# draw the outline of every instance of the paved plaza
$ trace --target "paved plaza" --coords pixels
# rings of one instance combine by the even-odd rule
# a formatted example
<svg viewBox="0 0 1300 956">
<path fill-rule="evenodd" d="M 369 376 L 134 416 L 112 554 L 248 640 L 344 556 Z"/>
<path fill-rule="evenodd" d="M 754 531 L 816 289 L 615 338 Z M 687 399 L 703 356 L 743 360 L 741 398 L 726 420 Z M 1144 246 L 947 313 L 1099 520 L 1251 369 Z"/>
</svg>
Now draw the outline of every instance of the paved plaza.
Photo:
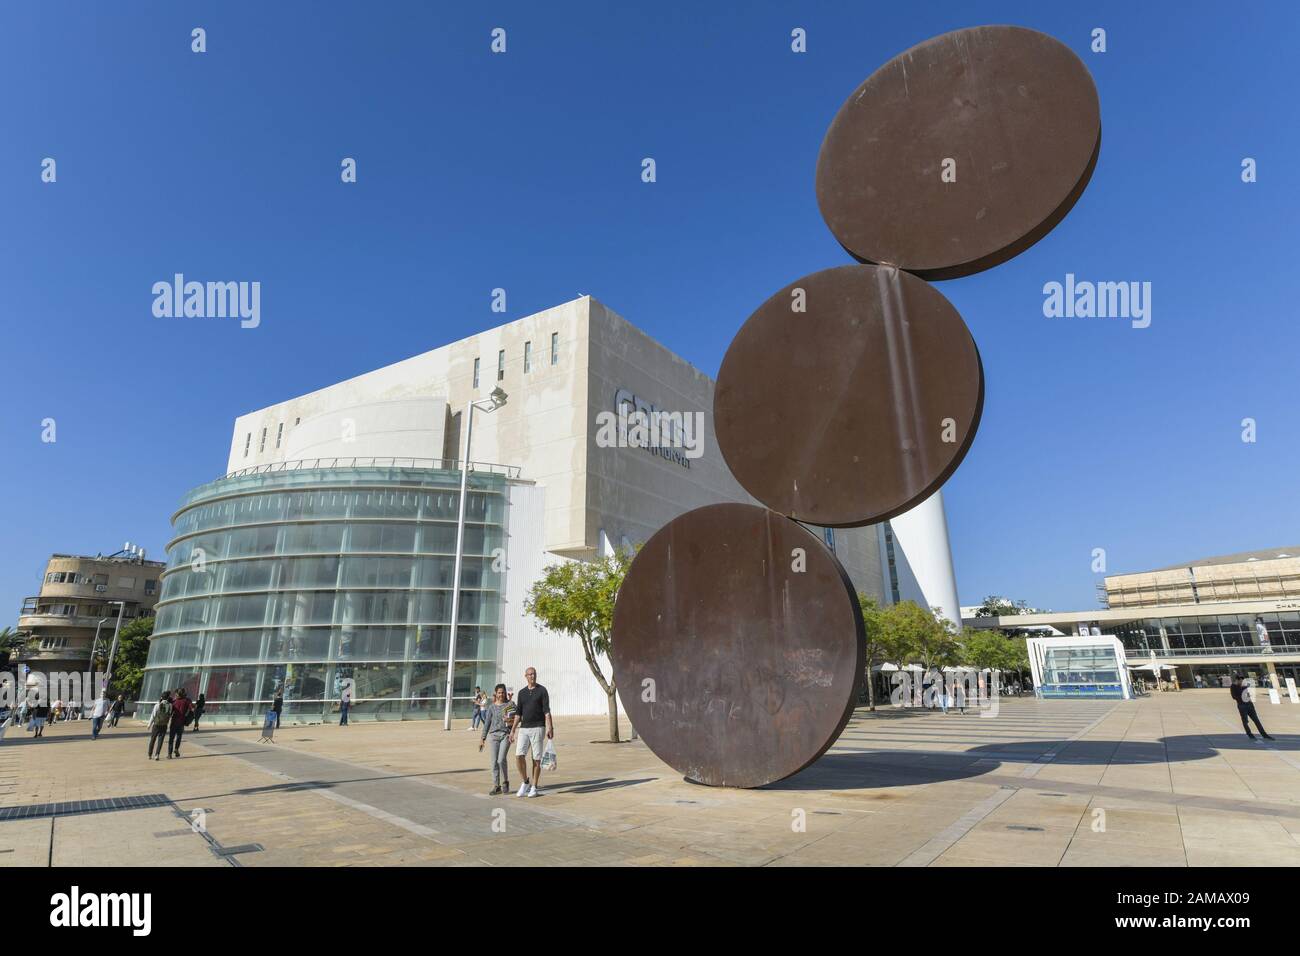
<svg viewBox="0 0 1300 956">
<path fill-rule="evenodd" d="M 1131 701 L 1003 701 L 997 717 L 890 709 L 857 712 L 839 741 L 822 759 L 793 778 L 757 791 L 720 790 L 687 783 L 640 743 L 595 743 L 605 732 L 605 718 L 560 718 L 557 722 L 558 771 L 544 777 L 542 798 L 491 797 L 486 755 L 477 752 L 478 734 L 424 722 L 283 726 L 272 745 L 258 744 L 258 729 L 210 727 L 186 736 L 182 760 L 146 761 L 146 732 L 126 723 L 91 742 L 88 721 L 51 726 L 39 742 L 14 727 L 0 745 L 0 865 L 144 866 L 389 865 L 607 865 L 1196 866 L 1300 864 L 1300 706 L 1258 704 L 1274 744 L 1246 739 L 1226 690 L 1190 690 Z"/>
</svg>

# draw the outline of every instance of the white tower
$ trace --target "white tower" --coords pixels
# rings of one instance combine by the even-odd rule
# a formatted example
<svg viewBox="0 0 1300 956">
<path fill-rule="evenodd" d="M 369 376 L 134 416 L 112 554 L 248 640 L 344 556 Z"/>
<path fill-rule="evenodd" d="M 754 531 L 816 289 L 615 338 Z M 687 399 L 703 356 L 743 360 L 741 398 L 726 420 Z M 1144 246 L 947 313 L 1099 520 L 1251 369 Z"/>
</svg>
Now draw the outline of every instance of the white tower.
<svg viewBox="0 0 1300 956">
<path fill-rule="evenodd" d="M 937 492 L 912 509 L 891 519 L 889 523 L 892 530 L 895 567 L 901 599 L 911 599 L 933 608 L 940 608 L 944 617 L 961 627 L 960 609 L 946 518 L 941 490 Z M 882 564 L 887 564 L 887 557 L 882 548 Z"/>
</svg>

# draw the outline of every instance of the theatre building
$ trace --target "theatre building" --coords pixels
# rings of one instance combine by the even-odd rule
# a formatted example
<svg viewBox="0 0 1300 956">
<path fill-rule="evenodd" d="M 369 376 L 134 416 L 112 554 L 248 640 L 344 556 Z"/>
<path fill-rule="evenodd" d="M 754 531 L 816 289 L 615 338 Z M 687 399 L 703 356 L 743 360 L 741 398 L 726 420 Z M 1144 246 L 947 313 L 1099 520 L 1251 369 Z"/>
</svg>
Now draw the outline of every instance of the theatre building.
<svg viewBox="0 0 1300 956">
<path fill-rule="evenodd" d="M 205 693 L 212 719 L 257 720 L 278 688 L 283 688 L 285 719 L 319 720 L 333 712 L 345 681 L 352 680 L 355 717 L 385 719 L 442 717 L 446 691 L 462 458 L 470 461 L 453 686 L 453 711 L 466 716 L 474 686 L 521 685 L 525 666 L 536 666 L 557 714 L 604 714 L 607 704 L 575 638 L 546 631 L 524 612 L 525 595 L 547 566 L 632 547 L 686 510 L 713 503 L 752 500 L 729 475 L 711 430 L 712 379 L 588 296 L 379 369 L 236 418 L 223 477 L 188 492 L 175 513 L 142 698 L 176 687 Z M 834 550 L 858 589 L 884 602 L 912 597 L 958 614 L 941 499 L 937 496 L 886 525 L 861 529 L 812 529 Z M 637 410 L 666 413 L 675 445 L 658 448 L 611 440 L 610 417 Z"/>
</svg>

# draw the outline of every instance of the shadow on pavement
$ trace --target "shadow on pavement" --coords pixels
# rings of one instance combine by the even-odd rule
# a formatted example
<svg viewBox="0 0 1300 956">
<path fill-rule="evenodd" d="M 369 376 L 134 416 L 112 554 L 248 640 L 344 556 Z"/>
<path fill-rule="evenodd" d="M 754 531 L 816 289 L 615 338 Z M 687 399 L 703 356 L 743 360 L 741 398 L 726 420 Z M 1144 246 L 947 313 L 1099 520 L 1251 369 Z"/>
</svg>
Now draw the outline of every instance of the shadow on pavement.
<svg viewBox="0 0 1300 956">
<path fill-rule="evenodd" d="M 1059 765 L 1130 765 L 1196 761 L 1212 758 L 1225 751 L 1258 750 L 1300 751 L 1300 735 L 1281 735 L 1273 741 L 1252 741 L 1240 733 L 1175 735 L 1148 742 L 1103 740 L 1009 742 L 976 746 L 964 751 L 945 751 L 882 748 L 863 752 L 830 752 L 799 773 L 760 789 L 771 790 L 820 790 L 867 789 L 917 785 L 978 777 L 1001 769 L 1004 764 L 1027 765 L 1041 761 Z"/>
</svg>

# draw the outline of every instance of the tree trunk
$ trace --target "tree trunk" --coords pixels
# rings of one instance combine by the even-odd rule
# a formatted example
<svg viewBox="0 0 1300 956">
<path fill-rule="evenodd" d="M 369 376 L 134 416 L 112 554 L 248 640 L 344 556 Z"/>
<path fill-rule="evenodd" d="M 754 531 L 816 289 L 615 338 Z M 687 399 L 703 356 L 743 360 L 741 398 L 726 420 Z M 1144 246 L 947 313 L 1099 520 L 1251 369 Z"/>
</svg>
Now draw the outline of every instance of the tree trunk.
<svg viewBox="0 0 1300 956">
<path fill-rule="evenodd" d="M 866 677 L 868 688 L 869 710 L 875 712 L 875 701 L 874 674 L 869 663 L 867 670 L 867 677 Z"/>
<path fill-rule="evenodd" d="M 609 726 L 610 738 L 611 742 L 620 742 L 620 738 L 618 718 L 618 711 L 616 695 L 616 691 L 612 687 L 608 692 Z"/>
</svg>

